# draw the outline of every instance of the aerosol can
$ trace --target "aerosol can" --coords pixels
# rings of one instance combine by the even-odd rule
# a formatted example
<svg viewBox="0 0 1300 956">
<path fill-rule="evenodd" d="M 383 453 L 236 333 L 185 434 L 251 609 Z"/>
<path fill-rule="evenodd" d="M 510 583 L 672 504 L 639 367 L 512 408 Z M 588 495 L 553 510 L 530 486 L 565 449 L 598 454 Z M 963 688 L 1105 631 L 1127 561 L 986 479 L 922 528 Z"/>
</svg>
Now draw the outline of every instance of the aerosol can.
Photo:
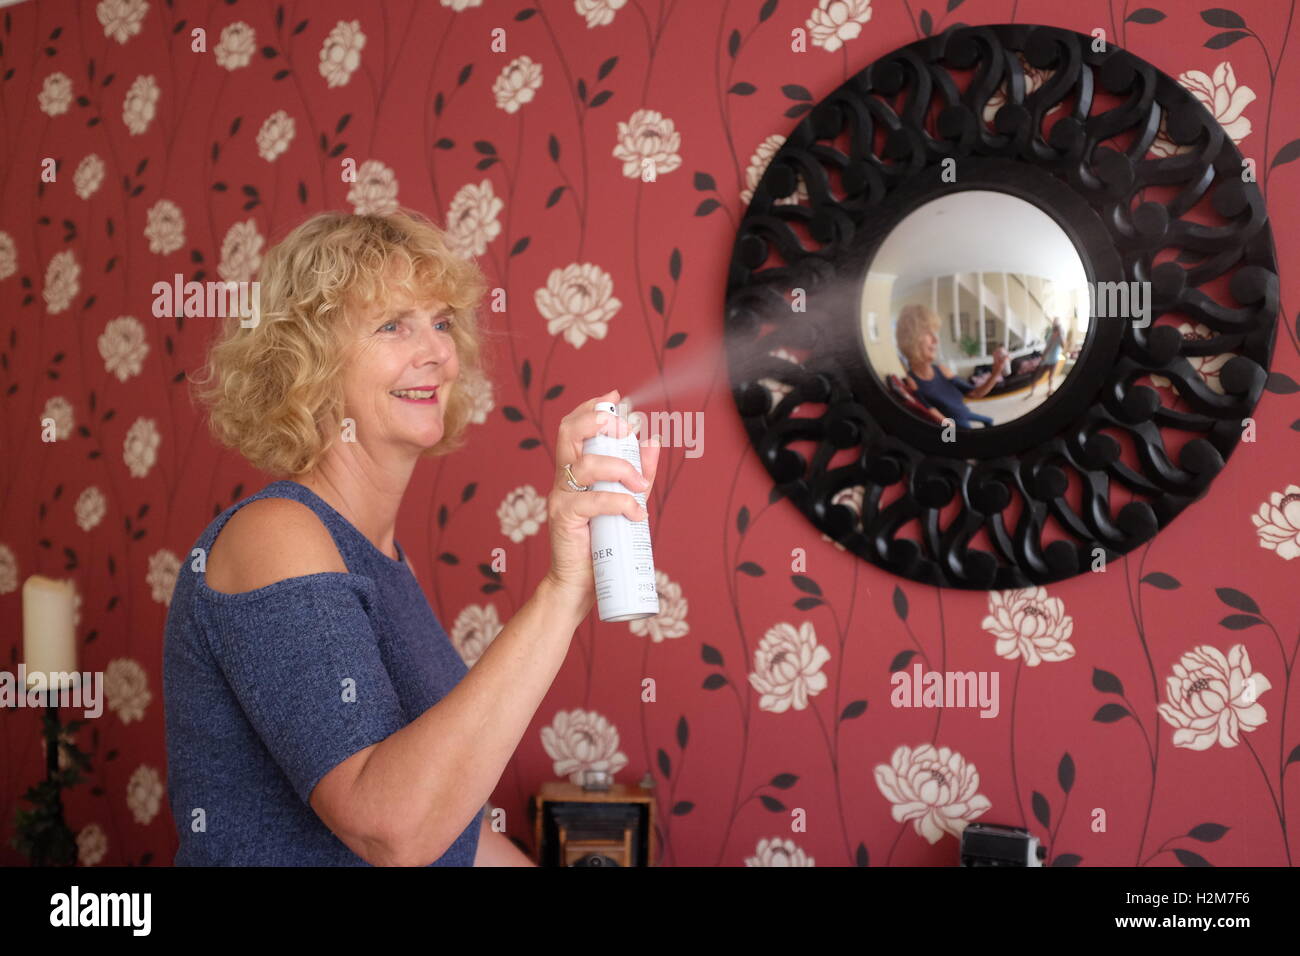
<svg viewBox="0 0 1300 956">
<path fill-rule="evenodd" d="M 604 622 L 626 622 L 656 616 L 660 611 L 648 518 L 643 521 L 634 521 L 621 514 L 601 514 L 593 517 L 590 522 L 594 579 L 599 618 Z M 601 434 L 585 439 L 583 452 L 621 458 L 631 463 L 638 473 L 642 473 L 639 440 L 629 427 L 628 434 L 622 438 Z M 633 493 L 620 482 L 596 480 L 591 484 L 591 490 L 623 493 L 633 496 L 643 509 L 647 509 L 647 493 Z M 594 408 L 620 419 L 614 402 L 599 402 Z"/>
</svg>

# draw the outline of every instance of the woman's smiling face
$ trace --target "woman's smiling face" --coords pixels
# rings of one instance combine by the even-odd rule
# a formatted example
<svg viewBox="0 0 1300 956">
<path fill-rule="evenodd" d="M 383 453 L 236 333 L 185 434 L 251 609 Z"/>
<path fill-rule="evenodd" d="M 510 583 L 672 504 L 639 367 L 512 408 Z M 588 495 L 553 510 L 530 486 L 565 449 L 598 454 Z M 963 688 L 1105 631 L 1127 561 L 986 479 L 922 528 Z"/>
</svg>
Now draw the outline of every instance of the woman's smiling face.
<svg viewBox="0 0 1300 956">
<path fill-rule="evenodd" d="M 408 298 L 397 298 L 386 310 L 373 310 L 352 326 L 354 337 L 343 372 L 344 414 L 355 421 L 355 438 L 374 456 L 383 446 L 405 446 L 417 454 L 437 444 L 444 435 L 444 406 L 459 370 L 456 344 L 451 332 L 455 311 L 440 301 L 416 305 Z"/>
<path fill-rule="evenodd" d="M 914 346 L 914 353 L 908 357 L 913 362 L 927 366 L 938 358 L 938 337 L 930 328 L 925 328 L 920 334 Z"/>
<path fill-rule="evenodd" d="M 927 329 L 922 340 L 922 344 L 923 354 L 926 360 L 931 361 L 937 358 L 938 350 L 938 336 L 934 331 Z"/>
</svg>

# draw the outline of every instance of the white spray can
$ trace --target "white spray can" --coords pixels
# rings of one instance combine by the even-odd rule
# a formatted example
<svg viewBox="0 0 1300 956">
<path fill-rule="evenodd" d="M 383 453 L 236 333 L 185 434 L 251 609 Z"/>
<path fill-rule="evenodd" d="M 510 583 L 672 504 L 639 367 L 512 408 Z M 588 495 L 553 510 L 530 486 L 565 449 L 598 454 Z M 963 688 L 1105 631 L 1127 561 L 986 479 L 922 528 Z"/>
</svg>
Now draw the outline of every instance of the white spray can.
<svg viewBox="0 0 1300 956">
<path fill-rule="evenodd" d="M 600 514 L 590 520 L 594 579 L 600 620 L 604 622 L 624 622 L 656 616 L 660 612 L 648 520 L 634 521 L 621 514 Z M 584 453 L 618 457 L 630 462 L 638 473 L 642 473 L 638 436 L 630 431 L 624 438 L 602 434 L 586 439 L 583 448 Z M 647 511 L 647 493 L 632 493 L 621 482 L 596 480 L 591 484 L 591 490 L 630 494 Z M 618 417 L 615 403 L 599 402 L 594 409 Z"/>
</svg>

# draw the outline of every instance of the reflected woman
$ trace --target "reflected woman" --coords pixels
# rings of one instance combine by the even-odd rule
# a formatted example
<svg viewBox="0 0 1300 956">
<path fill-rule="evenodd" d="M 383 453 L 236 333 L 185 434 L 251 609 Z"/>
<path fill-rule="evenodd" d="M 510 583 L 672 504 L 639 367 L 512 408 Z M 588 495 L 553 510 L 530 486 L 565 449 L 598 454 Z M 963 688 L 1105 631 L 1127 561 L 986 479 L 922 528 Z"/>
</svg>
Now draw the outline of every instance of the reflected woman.
<svg viewBox="0 0 1300 956">
<path fill-rule="evenodd" d="M 975 421 L 992 426 L 993 418 L 970 411 L 964 399 L 984 397 L 1002 378 L 1008 352 L 999 345 L 993 353 L 994 372 L 978 386 L 972 385 L 967 379 L 956 377 L 948 367 L 937 363 L 940 321 L 938 314 L 925 305 L 911 304 L 901 310 L 896 328 L 898 350 L 907 358 L 909 365 L 907 387 L 922 401 L 930 407 L 953 419 L 959 428 L 972 428 Z"/>
</svg>

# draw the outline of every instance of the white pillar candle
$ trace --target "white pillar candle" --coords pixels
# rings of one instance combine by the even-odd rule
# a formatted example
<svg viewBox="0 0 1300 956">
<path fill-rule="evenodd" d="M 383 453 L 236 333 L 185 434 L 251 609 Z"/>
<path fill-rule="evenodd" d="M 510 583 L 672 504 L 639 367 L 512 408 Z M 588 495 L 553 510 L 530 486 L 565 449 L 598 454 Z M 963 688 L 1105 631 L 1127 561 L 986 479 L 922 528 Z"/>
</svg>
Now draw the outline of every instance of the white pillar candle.
<svg viewBox="0 0 1300 956">
<path fill-rule="evenodd" d="M 29 686 L 34 672 L 77 674 L 77 655 L 74 622 L 74 589 L 71 582 L 56 580 L 39 575 L 31 575 L 25 582 L 23 588 L 23 605 L 24 661 Z M 47 686 L 53 686 L 55 679 L 47 676 Z"/>
</svg>

